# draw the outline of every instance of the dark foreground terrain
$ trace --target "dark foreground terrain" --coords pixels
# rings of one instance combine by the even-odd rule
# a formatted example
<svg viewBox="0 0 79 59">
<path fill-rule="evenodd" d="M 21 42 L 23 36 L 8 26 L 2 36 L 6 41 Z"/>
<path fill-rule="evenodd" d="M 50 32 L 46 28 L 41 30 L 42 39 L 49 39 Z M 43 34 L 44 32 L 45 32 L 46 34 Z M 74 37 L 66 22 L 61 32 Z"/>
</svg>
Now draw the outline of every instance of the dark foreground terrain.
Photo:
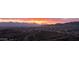
<svg viewBox="0 0 79 59">
<path fill-rule="evenodd" d="M 79 41 L 79 22 L 75 22 L 71 23 L 60 24 L 52 25 L 46 25 L 39 27 L 32 27 L 25 28 L 23 27 L 24 28 L 20 27 L 16 28 L 18 27 L 8 28 L 0 28 L 0 41 Z"/>
</svg>

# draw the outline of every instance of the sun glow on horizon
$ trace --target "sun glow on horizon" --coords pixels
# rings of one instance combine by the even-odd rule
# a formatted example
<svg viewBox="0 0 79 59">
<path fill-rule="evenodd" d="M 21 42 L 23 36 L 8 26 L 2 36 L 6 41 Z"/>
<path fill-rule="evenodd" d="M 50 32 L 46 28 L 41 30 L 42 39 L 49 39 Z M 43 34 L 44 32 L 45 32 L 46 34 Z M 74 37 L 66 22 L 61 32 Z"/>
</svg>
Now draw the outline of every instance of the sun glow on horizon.
<svg viewBox="0 0 79 59">
<path fill-rule="evenodd" d="M 61 19 L 57 20 L 59 19 L 47 18 L 2 18 L 1 17 L 0 22 L 11 22 L 24 23 L 30 23 L 43 24 L 54 24 L 59 23 L 63 23 L 63 21 Z"/>
</svg>

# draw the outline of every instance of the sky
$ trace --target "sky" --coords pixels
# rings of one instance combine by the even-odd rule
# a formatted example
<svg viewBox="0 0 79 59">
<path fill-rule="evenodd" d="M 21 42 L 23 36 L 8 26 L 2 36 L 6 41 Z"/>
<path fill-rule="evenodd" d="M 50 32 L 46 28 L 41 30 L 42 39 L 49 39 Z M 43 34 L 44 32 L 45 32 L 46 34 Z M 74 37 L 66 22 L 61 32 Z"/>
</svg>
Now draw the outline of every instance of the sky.
<svg viewBox="0 0 79 59">
<path fill-rule="evenodd" d="M 43 24 L 52 24 L 61 23 L 72 22 L 79 21 L 79 18 L 0 18 L 0 22 L 11 22 L 24 23 L 30 23 Z"/>
</svg>

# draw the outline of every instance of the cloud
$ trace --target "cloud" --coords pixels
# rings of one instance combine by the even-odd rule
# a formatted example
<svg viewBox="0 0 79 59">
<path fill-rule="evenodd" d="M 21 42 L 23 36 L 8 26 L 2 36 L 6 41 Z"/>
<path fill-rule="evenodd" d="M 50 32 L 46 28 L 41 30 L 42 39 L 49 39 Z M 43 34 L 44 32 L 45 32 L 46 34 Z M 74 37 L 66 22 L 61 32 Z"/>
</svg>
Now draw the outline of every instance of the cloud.
<svg viewBox="0 0 79 59">
<path fill-rule="evenodd" d="M 64 18 L 64 21 L 67 22 L 79 22 L 79 18 Z"/>
<path fill-rule="evenodd" d="M 12 22 L 25 23 L 31 23 L 44 24 L 50 24 L 63 23 L 70 22 L 79 21 L 79 18 L 0 18 L 0 22 Z"/>
<path fill-rule="evenodd" d="M 31 23 L 44 24 L 54 24 L 59 23 L 63 23 L 63 20 L 62 19 L 52 18 L 2 18 L 1 17 L 0 22 L 13 22 L 26 23 Z"/>
</svg>

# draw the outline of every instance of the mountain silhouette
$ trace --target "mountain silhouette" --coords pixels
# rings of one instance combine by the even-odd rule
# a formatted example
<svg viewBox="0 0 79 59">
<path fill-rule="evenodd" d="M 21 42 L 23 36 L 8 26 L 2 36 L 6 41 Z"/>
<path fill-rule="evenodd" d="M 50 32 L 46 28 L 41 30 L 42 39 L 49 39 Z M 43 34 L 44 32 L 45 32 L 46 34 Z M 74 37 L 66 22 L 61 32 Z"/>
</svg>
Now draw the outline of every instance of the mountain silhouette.
<svg viewBox="0 0 79 59">
<path fill-rule="evenodd" d="M 79 22 L 70 22 L 70 23 L 56 24 L 52 24 L 48 25 L 46 24 L 47 25 L 42 25 L 40 26 L 36 24 L 29 24 L 25 23 L 27 24 L 23 23 L 0 23 L 1 25 L 0 26 L 4 26 L 5 28 L 1 29 L 1 27 L 0 28 L 0 40 L 5 41 L 79 41 Z M 6 26 L 8 26 L 11 28 L 6 27 Z M 22 28 L 23 25 L 25 27 Z M 19 25 L 20 27 L 18 28 Z M 11 27 L 9 26 L 13 26 Z M 16 27 L 14 27 L 15 25 Z"/>
<path fill-rule="evenodd" d="M 31 27 L 36 26 L 40 26 L 38 24 L 28 23 L 23 23 L 11 22 L 1 22 L 0 25 L 0 27 L 29 27 L 33 26 Z"/>
<path fill-rule="evenodd" d="M 42 26 L 48 28 L 49 28 L 49 27 L 53 29 L 60 30 L 73 30 L 78 29 L 79 31 L 79 22 L 68 22 L 70 23 L 58 24 L 52 25 L 54 24 L 46 25 Z"/>
</svg>

